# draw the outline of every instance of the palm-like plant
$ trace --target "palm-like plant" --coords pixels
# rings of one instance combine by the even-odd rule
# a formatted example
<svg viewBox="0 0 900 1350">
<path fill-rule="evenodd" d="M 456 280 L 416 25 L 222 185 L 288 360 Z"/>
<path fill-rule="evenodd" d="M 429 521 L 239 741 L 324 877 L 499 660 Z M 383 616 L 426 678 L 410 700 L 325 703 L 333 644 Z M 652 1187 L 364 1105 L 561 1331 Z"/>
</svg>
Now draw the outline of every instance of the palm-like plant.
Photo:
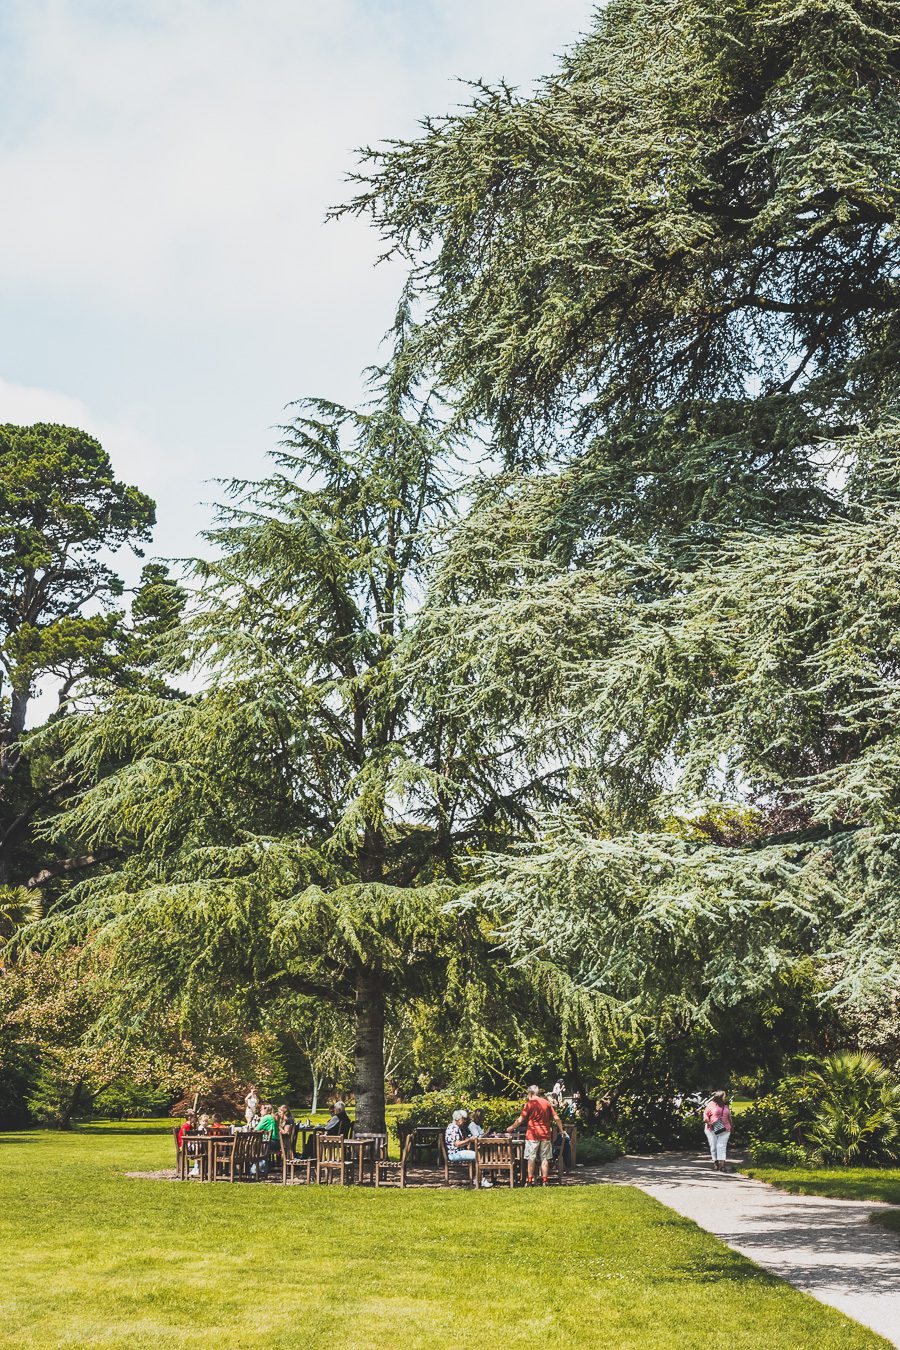
<svg viewBox="0 0 900 1350">
<path fill-rule="evenodd" d="M 862 1052 L 844 1052 L 827 1057 L 805 1075 L 806 1083 L 820 1094 L 818 1118 L 807 1134 L 817 1162 L 838 1162 L 846 1166 L 859 1161 L 872 1161 L 896 1158 L 900 1152 L 900 1087 L 887 1069 L 872 1055 Z"/>
</svg>

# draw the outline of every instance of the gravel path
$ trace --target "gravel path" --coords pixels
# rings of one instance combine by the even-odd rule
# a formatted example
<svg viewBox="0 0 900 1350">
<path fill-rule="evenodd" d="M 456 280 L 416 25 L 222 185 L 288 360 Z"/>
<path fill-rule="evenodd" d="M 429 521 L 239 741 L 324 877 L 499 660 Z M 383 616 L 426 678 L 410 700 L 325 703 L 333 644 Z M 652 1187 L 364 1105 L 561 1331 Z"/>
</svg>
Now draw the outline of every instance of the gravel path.
<svg viewBox="0 0 900 1350">
<path fill-rule="evenodd" d="M 717 1175 L 706 1158 L 682 1154 L 667 1154 L 650 1157 L 627 1157 L 603 1168 L 606 1182 L 635 1186 L 725 1241 L 728 1245 L 801 1290 L 834 1307 L 877 1332 L 895 1346 L 900 1346 L 900 1241 L 897 1234 L 867 1221 L 871 1211 L 886 1207 L 875 1203 L 786 1194 L 737 1172 Z"/>
</svg>

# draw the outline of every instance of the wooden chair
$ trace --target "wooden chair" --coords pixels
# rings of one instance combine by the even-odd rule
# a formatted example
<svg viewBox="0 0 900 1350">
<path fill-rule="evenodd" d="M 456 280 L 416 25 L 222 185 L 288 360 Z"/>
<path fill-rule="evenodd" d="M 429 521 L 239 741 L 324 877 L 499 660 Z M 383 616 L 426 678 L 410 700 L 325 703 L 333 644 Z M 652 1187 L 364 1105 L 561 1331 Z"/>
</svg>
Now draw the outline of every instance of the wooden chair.
<svg viewBox="0 0 900 1350">
<path fill-rule="evenodd" d="M 325 1176 L 330 1184 L 333 1177 L 337 1175 L 341 1186 L 346 1185 L 346 1176 L 348 1168 L 351 1164 L 346 1155 L 343 1136 L 319 1134 L 316 1137 L 316 1182 L 321 1185 Z"/>
<path fill-rule="evenodd" d="M 237 1130 L 234 1136 L 234 1146 L 231 1156 L 230 1179 L 234 1181 L 240 1181 L 248 1179 L 247 1175 L 246 1162 L 249 1139 L 249 1134 L 243 1130 Z"/>
<path fill-rule="evenodd" d="M 269 1140 L 259 1131 L 254 1130 L 243 1133 L 243 1155 L 241 1165 L 241 1171 L 242 1179 L 253 1181 L 264 1180 L 266 1170 L 265 1165 L 267 1160 Z"/>
<path fill-rule="evenodd" d="M 235 1170 L 238 1157 L 238 1142 L 241 1136 L 223 1132 L 214 1134 L 211 1152 L 212 1168 L 210 1181 L 222 1180 L 234 1183 L 236 1174 Z"/>
<path fill-rule="evenodd" d="M 388 1158 L 386 1148 L 383 1155 L 376 1157 L 374 1172 L 374 1183 L 376 1187 L 386 1183 L 388 1178 L 394 1174 L 398 1176 L 400 1188 L 405 1188 L 408 1164 L 413 1142 L 413 1134 L 409 1131 L 404 1139 L 399 1160 Z"/>
<path fill-rule="evenodd" d="M 200 1180 L 207 1180 L 207 1160 L 208 1156 L 207 1147 L 207 1136 L 194 1133 L 183 1135 L 180 1164 L 180 1179 L 191 1179 L 190 1175 L 195 1165 Z"/>
<path fill-rule="evenodd" d="M 564 1160 L 565 1150 L 564 1145 L 560 1149 L 552 1168 L 557 1172 L 559 1184 L 565 1184 L 565 1173 Z M 573 1171 L 576 1163 L 577 1127 L 573 1126 L 567 1126 L 564 1131 L 569 1136 L 572 1169 Z M 554 1149 L 559 1141 L 558 1130 L 554 1139 Z"/>
<path fill-rule="evenodd" d="M 176 1170 L 178 1181 L 186 1179 L 187 1168 L 186 1165 L 186 1151 L 180 1146 L 179 1139 L 180 1127 L 173 1127 L 173 1134 L 176 1151 Z"/>
<path fill-rule="evenodd" d="M 296 1128 L 289 1131 L 280 1133 L 279 1138 L 282 1166 L 282 1184 L 287 1184 L 289 1174 L 292 1181 L 301 1172 L 305 1172 L 305 1180 L 308 1185 L 311 1181 L 311 1175 L 313 1163 L 312 1157 L 303 1158 L 296 1155 L 295 1148 L 297 1133 Z"/>
<path fill-rule="evenodd" d="M 465 1167 L 470 1181 L 474 1184 L 476 1163 L 474 1161 L 450 1159 L 443 1133 L 438 1138 L 439 1159 L 444 1171 L 445 1181 L 449 1184 L 451 1167 Z M 475 1142 L 471 1140 L 463 1140 L 459 1141 L 469 1146 Z"/>
<path fill-rule="evenodd" d="M 388 1160 L 388 1133 L 368 1132 L 357 1133 L 352 1136 L 355 1140 L 373 1140 L 373 1148 L 371 1156 L 368 1161 L 373 1179 L 376 1165 L 379 1160 Z"/>
<path fill-rule="evenodd" d="M 375 1159 L 387 1159 L 388 1149 L 388 1137 L 387 1133 L 368 1132 L 356 1132 L 351 1136 L 355 1139 L 370 1139 L 375 1141 Z"/>
<path fill-rule="evenodd" d="M 433 1152 L 438 1166 L 441 1161 L 441 1147 L 444 1137 L 444 1127 L 424 1126 L 413 1127 L 412 1134 L 413 1139 L 411 1160 L 419 1161 L 418 1156 L 424 1153 Z"/>
<path fill-rule="evenodd" d="M 489 1175 L 489 1180 L 499 1180 L 505 1176 L 511 1189 L 516 1185 L 517 1162 L 512 1142 L 509 1138 L 491 1137 L 483 1137 L 475 1141 L 476 1160 L 475 1165 L 475 1176 L 476 1186 L 480 1186 L 483 1178 Z"/>
</svg>

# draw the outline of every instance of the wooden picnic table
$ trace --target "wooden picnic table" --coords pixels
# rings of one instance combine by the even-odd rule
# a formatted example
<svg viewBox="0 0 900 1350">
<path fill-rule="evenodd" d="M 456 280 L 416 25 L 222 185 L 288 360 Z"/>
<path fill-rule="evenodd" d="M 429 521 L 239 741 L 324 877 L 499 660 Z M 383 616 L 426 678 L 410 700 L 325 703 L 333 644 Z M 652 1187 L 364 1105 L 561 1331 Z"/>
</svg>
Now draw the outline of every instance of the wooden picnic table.
<svg viewBox="0 0 900 1350">
<path fill-rule="evenodd" d="M 183 1145 L 187 1158 L 193 1158 L 199 1167 L 201 1181 L 215 1181 L 215 1171 L 216 1153 L 218 1149 L 227 1154 L 233 1151 L 235 1144 L 235 1135 L 223 1131 L 201 1134 L 186 1134 L 183 1138 Z"/>
<path fill-rule="evenodd" d="M 356 1157 L 357 1182 L 362 1185 L 365 1162 L 371 1160 L 374 1173 L 375 1151 L 375 1140 L 371 1138 L 362 1138 L 356 1139 L 351 1136 L 344 1139 L 345 1153 L 352 1159 L 355 1152 Z M 365 1157 L 368 1151 L 369 1158 Z"/>
<path fill-rule="evenodd" d="M 298 1156 L 304 1156 L 308 1139 L 324 1130 L 324 1126 L 320 1125 L 297 1126 L 297 1136 L 295 1144 L 295 1151 Z M 313 1149 L 313 1159 L 316 1153 Z"/>
</svg>

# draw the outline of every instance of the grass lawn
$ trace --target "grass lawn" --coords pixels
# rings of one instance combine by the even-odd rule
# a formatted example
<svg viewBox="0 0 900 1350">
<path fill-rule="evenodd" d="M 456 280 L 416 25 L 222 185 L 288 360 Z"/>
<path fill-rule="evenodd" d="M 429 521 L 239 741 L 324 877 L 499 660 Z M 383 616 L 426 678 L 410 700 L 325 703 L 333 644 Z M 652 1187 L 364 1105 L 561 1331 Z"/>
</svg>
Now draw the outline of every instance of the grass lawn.
<svg viewBox="0 0 900 1350">
<path fill-rule="evenodd" d="M 453 1343 L 532 1348 L 536 1342 L 633 1350 L 708 1350 L 712 1327 L 725 1331 L 730 1350 L 833 1350 L 885 1346 L 880 1338 L 775 1279 L 641 1192 L 619 1187 L 571 1187 L 548 1191 L 388 1190 L 153 1182 L 126 1179 L 122 1173 L 172 1165 L 170 1123 L 137 1122 L 85 1127 L 66 1135 L 40 1131 L 0 1135 L 0 1221 L 4 1274 L 0 1344 L 44 1347 L 313 1346 L 330 1340 L 349 1350 L 444 1350 Z"/>
<path fill-rule="evenodd" d="M 742 1167 L 746 1173 L 788 1192 L 849 1199 L 882 1201 L 900 1205 L 900 1168 L 832 1168 L 828 1169 L 786 1168 L 775 1166 L 761 1165 Z"/>
</svg>

